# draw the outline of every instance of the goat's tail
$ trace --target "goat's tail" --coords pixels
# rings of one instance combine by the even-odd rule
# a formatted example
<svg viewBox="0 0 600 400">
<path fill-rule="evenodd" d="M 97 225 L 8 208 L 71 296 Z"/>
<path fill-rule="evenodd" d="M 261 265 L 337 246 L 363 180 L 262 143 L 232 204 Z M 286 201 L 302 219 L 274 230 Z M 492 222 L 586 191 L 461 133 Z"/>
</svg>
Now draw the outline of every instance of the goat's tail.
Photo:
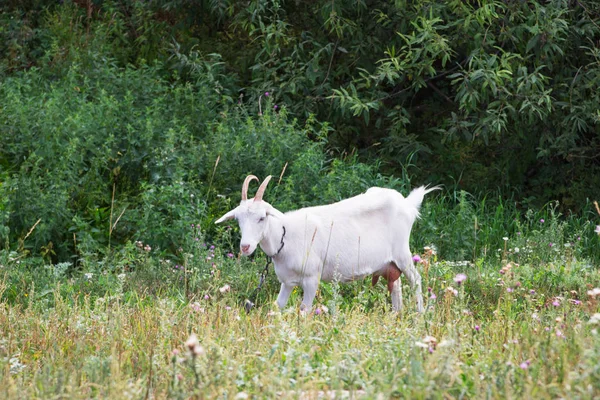
<svg viewBox="0 0 600 400">
<path fill-rule="evenodd" d="M 419 211 L 425 195 L 430 192 L 441 189 L 440 185 L 429 188 L 425 186 L 422 186 L 414 189 L 410 192 L 409 196 L 404 199 L 405 203 L 407 206 L 406 212 L 413 223 L 420 216 Z"/>
</svg>

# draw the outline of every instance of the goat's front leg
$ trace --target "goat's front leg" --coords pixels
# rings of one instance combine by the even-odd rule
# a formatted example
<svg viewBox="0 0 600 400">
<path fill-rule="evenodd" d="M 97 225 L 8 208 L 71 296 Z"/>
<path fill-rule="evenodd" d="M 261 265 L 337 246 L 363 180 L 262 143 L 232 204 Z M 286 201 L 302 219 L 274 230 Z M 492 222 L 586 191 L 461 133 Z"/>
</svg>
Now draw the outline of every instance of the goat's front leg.
<svg viewBox="0 0 600 400">
<path fill-rule="evenodd" d="M 301 311 L 306 312 L 310 311 L 313 302 L 318 288 L 319 283 L 319 279 L 309 278 L 305 278 L 301 285 L 303 289 L 303 299 L 301 307 Z"/>
<path fill-rule="evenodd" d="M 283 309 L 287 303 L 290 295 L 294 287 L 293 285 L 287 285 L 283 283 L 282 282 L 279 294 L 277 300 L 277 304 L 280 309 Z"/>
</svg>

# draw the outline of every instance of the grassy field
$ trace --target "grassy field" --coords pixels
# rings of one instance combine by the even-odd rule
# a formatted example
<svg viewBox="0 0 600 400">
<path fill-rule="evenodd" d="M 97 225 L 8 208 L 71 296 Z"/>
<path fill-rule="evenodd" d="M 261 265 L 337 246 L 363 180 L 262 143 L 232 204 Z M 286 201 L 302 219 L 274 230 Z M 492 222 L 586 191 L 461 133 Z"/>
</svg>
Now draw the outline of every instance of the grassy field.
<svg viewBox="0 0 600 400">
<path fill-rule="evenodd" d="M 351 398 L 600 399 L 600 210 L 599 115 L 600 87 L 600 9 L 598 0 L 558 1 L 368 1 L 250 1 L 87 1 L 9 0 L 0 2 L 0 399 L 140 399 Z M 246 315 L 243 305 L 256 286 L 266 260 L 260 250 L 248 259 L 237 256 L 241 236 L 236 223 L 215 225 L 215 220 L 239 203 L 242 180 L 249 174 L 275 177 L 264 197 L 281 212 L 339 201 L 378 185 L 405 193 L 421 185 L 443 185 L 443 189 L 427 195 L 411 236 L 411 248 L 422 276 L 427 311 L 417 315 L 410 287 L 403 287 L 405 309 L 393 314 L 384 283 L 372 287 L 370 277 L 347 285 L 321 284 L 313 310 L 299 314 L 301 290 L 296 289 L 284 311 L 273 306 L 280 285 L 272 271 L 256 299 L 257 307 Z"/>
<path fill-rule="evenodd" d="M 13 254 L 1 260 L 0 301 L 0 397 L 5 399 L 98 398 L 128 399 L 171 398 L 351 398 L 599 398 L 600 394 L 600 307 L 600 276 L 597 267 L 575 257 L 570 245 L 558 250 L 551 261 L 514 262 L 526 249 L 509 248 L 509 241 L 497 258 L 474 263 L 441 261 L 430 251 L 423 251 L 419 265 L 427 292 L 427 312 L 416 314 L 410 288 L 405 285 L 405 309 L 399 314 L 392 313 L 383 283 L 371 288 L 370 279 L 346 285 L 322 284 L 314 311 L 306 316 L 298 313 L 301 292 L 294 291 L 289 308 L 280 312 L 273 304 L 278 285 L 272 273 L 258 300 L 259 306 L 247 315 L 240 304 L 257 283 L 256 276 L 265 260 L 238 259 L 219 249 L 204 249 L 184 267 L 156 260 L 140 245 L 136 269 L 113 272 L 62 275 L 64 266 L 26 266 Z M 200 342 L 191 352 L 186 343 L 193 332 Z M 52 280 L 40 291 L 33 283 L 35 278 Z"/>
</svg>

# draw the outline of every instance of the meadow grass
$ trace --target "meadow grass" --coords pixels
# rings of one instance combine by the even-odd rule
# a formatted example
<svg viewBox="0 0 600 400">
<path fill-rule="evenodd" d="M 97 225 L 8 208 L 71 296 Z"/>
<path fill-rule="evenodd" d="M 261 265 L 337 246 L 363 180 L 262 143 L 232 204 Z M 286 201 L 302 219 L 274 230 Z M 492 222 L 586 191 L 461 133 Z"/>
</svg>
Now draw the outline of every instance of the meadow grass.
<svg viewBox="0 0 600 400">
<path fill-rule="evenodd" d="M 75 265 L 68 262 L 54 264 L 18 251 L 0 251 L 0 399 L 97 398 L 124 399 L 255 398 L 585 398 L 597 398 L 600 394 L 600 275 L 597 258 L 600 238 L 594 231 L 596 217 L 559 216 L 554 206 L 521 215 L 513 206 L 500 204 L 493 210 L 461 193 L 454 207 L 442 198 L 427 201 L 413 236 L 413 249 L 421 249 L 417 266 L 423 278 L 426 312 L 417 314 L 411 288 L 404 284 L 404 310 L 394 314 L 383 282 L 372 288 L 370 278 L 346 284 L 322 282 L 312 311 L 304 316 L 298 312 L 302 292 L 294 289 L 286 310 L 280 310 L 273 304 L 279 285 L 272 270 L 256 300 L 257 307 L 246 315 L 242 304 L 256 286 L 265 260 L 261 251 L 247 259 L 233 254 L 239 239 L 235 227 L 223 227 L 214 246 L 205 244 L 200 226 L 192 224 L 176 256 L 156 250 L 141 241 L 129 242 L 103 256 L 89 253 Z M 200 342 L 193 353 L 186 343 L 193 333 Z"/>
<path fill-rule="evenodd" d="M 345 285 L 322 284 L 313 313 L 299 315 L 300 291 L 293 292 L 289 308 L 280 312 L 273 304 L 277 284 L 273 276 L 261 295 L 259 306 L 247 315 L 240 304 L 256 282 L 257 262 L 215 255 L 209 261 L 217 260 L 222 272 L 212 273 L 213 283 L 195 291 L 182 280 L 145 280 L 136 272 L 119 273 L 116 286 L 102 295 L 92 286 L 109 274 L 88 275 L 55 281 L 52 289 L 38 294 L 33 286 L 9 301 L 7 273 L 0 287 L 0 397 L 7 399 L 90 398 L 133 399 L 157 398 L 322 398 L 326 394 L 339 398 L 597 398 L 600 393 L 600 338 L 597 331 L 599 305 L 592 289 L 600 286 L 599 272 L 573 257 L 558 256 L 551 262 L 518 264 L 508 259 L 473 263 L 440 261 L 430 251 L 423 254 L 420 269 L 423 273 L 427 310 L 423 315 L 415 313 L 410 287 L 404 286 L 405 309 L 393 314 L 382 283 L 372 288 L 368 280 Z M 197 334 L 202 349 L 193 357 L 185 343 L 191 333 Z M 1 267 L 8 273 L 18 265 L 10 261 Z M 464 282 L 454 281 L 458 272 L 467 274 Z M 182 274 L 172 266 L 169 273 Z"/>
</svg>

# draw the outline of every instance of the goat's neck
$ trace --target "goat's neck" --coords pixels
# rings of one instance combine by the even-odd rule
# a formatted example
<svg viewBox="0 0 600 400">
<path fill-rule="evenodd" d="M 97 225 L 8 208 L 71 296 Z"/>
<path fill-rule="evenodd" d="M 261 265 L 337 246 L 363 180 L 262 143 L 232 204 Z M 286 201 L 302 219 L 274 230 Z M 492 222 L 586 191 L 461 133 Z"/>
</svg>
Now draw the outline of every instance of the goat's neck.
<svg viewBox="0 0 600 400">
<path fill-rule="evenodd" d="M 281 242 L 284 230 L 284 225 L 283 220 L 277 217 L 271 216 L 267 218 L 267 222 L 268 226 L 266 230 L 263 238 L 260 242 L 260 246 L 267 256 L 277 256 L 279 251 L 281 248 L 281 252 L 284 252 L 285 246 L 282 248 Z M 282 241 L 285 243 L 285 236 Z"/>
</svg>

